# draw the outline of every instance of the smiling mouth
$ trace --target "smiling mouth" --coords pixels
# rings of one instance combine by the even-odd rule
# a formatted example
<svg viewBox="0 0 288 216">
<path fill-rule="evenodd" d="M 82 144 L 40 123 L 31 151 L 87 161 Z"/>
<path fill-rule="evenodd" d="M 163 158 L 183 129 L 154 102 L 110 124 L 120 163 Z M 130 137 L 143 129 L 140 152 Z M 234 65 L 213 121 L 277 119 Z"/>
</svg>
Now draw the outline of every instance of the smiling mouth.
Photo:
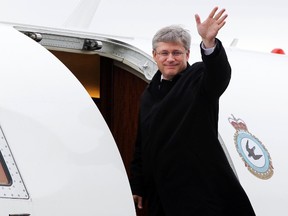
<svg viewBox="0 0 288 216">
<path fill-rule="evenodd" d="M 174 68 L 178 65 L 166 65 L 167 68 Z"/>
<path fill-rule="evenodd" d="M 165 68 L 168 70 L 175 70 L 177 68 L 174 66 L 170 66 Z"/>
</svg>

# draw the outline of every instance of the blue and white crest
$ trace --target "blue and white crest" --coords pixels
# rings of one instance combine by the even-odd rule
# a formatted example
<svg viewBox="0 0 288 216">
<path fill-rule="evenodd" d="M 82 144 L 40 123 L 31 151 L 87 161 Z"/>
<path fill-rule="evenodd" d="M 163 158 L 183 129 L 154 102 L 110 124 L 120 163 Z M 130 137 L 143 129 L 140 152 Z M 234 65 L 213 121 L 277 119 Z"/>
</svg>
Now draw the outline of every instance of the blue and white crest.
<svg viewBox="0 0 288 216">
<path fill-rule="evenodd" d="M 228 119 L 231 124 L 236 130 L 234 136 L 234 140 L 237 151 L 242 159 L 244 161 L 245 165 L 252 174 L 261 179 L 267 179 L 271 178 L 274 172 L 273 171 L 272 161 L 270 155 L 268 151 L 259 139 L 258 139 L 248 131 L 247 127 L 244 121 L 240 119 L 236 119 L 232 114 L 233 118 Z"/>
</svg>

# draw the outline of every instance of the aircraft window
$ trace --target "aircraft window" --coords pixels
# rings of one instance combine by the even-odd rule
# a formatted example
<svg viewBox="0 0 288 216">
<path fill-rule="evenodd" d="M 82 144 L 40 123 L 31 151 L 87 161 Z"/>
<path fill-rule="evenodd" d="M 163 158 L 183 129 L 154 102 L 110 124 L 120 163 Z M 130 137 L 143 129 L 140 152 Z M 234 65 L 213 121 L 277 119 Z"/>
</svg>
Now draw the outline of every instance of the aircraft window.
<svg viewBox="0 0 288 216">
<path fill-rule="evenodd" d="M 29 195 L 27 191 L 21 176 L 15 160 L 12 153 L 5 136 L 1 126 L 0 127 L 0 187 L 0 198 L 26 199 L 29 199 Z"/>
<path fill-rule="evenodd" d="M 2 186 L 6 186 L 11 185 L 11 178 L 7 169 L 7 167 L 3 158 L 3 156 L 1 152 L 0 153 L 0 185 Z"/>
</svg>

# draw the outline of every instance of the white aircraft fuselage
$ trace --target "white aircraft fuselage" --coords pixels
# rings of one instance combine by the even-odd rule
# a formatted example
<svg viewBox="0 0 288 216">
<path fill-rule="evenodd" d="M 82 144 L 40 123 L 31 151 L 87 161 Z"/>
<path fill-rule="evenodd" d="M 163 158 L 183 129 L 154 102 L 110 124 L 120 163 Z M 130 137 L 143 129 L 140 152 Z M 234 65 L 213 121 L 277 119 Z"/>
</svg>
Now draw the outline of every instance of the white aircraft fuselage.
<svg viewBox="0 0 288 216">
<path fill-rule="evenodd" d="M 47 1 L 41 3 L 31 0 L 29 5 L 20 0 L 17 9 L 9 2 L 5 2 L 0 15 L 1 50 L 0 81 L 0 216 L 13 215 L 17 216 L 104 215 L 135 216 L 136 214 L 127 174 L 114 139 L 102 115 L 84 87 L 65 65 L 49 51 L 58 51 L 105 57 L 123 65 L 136 76 L 148 82 L 153 76 L 157 69 L 151 55 L 151 38 L 154 31 L 165 25 L 177 23 L 189 26 L 193 21 L 193 13 L 188 21 L 186 13 L 168 14 L 159 9 L 165 6 L 159 2 L 146 2 L 142 4 L 130 1 L 126 2 L 123 17 L 115 15 L 124 3 L 120 1 L 100 1 L 83 0 L 63 1 L 52 4 Z M 231 37 L 225 36 L 225 31 L 233 31 L 233 26 L 223 30 L 223 39 L 219 36 L 225 46 L 228 58 L 232 68 L 232 79 L 220 102 L 219 125 L 219 138 L 231 165 L 248 196 L 257 215 L 264 216 L 276 215 L 285 216 L 288 191 L 286 184 L 288 179 L 286 154 L 288 150 L 286 140 L 288 103 L 285 98 L 288 91 L 287 56 L 252 49 L 247 50 L 229 46 Z M 189 63 L 201 60 L 198 38 L 191 27 L 193 41 Z M 191 1 L 183 10 L 199 8 L 200 12 L 210 11 L 214 5 L 201 5 L 193 7 L 196 1 Z M 184 7 L 172 2 L 166 4 L 168 12 L 175 11 L 176 7 Z M 157 13 L 158 19 L 151 23 L 148 15 Z M 232 6 L 224 1 L 219 1 L 220 6 Z M 53 13 L 51 5 L 58 5 Z M 127 19 L 126 9 L 131 14 Z M 133 15 L 137 18 L 132 23 Z M 128 29 L 127 22 L 131 25 Z"/>
</svg>

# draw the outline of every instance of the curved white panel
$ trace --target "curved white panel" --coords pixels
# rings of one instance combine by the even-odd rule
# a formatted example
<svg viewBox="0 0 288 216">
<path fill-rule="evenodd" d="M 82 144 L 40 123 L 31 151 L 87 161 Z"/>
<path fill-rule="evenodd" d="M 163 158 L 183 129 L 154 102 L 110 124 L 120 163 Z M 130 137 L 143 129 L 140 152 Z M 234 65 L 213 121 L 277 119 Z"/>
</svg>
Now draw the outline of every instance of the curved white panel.
<svg viewBox="0 0 288 216">
<path fill-rule="evenodd" d="M 5 205 L 5 209 L 1 208 L 0 216 L 11 214 L 29 213 L 34 216 L 91 215 L 97 215 L 126 216 L 135 215 L 134 205 L 127 177 L 119 152 L 111 134 L 103 118 L 92 100 L 84 88 L 67 68 L 47 50 L 23 34 L 9 27 L 0 26 L 1 39 L 0 44 L 1 49 L 0 76 L 0 124 L 30 197 L 22 200 L 0 198 L 0 206 Z"/>
<path fill-rule="evenodd" d="M 287 167 L 288 161 L 287 154 L 288 150 L 287 145 L 287 128 L 288 117 L 287 112 L 288 108 L 287 97 L 288 87 L 287 82 L 288 56 L 284 55 L 243 51 L 231 48 L 226 50 L 232 67 L 232 77 L 230 85 L 222 97 L 220 103 L 220 112 L 219 131 L 229 151 L 239 178 L 251 201 L 257 215 L 266 216 L 273 215 L 282 216 L 287 215 L 287 201 L 288 191 L 287 182 L 288 176 Z"/>
</svg>

